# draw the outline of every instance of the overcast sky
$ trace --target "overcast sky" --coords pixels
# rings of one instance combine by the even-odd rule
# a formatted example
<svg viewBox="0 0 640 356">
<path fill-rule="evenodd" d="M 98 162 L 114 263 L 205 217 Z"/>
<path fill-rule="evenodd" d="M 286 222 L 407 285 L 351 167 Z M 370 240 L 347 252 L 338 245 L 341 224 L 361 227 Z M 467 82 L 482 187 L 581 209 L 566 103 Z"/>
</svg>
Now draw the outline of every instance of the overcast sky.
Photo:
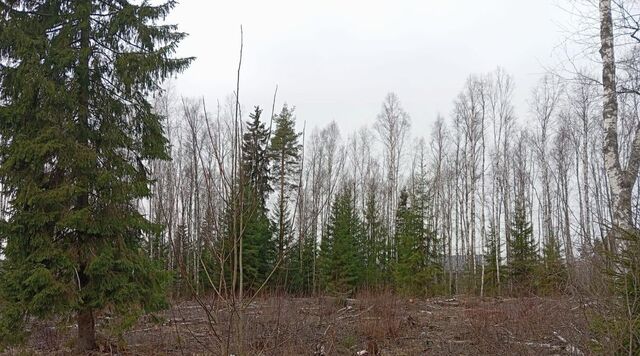
<svg viewBox="0 0 640 356">
<path fill-rule="evenodd" d="M 563 29 L 570 17 L 559 5 L 561 0 L 407 0 L 381 1 L 330 0 L 316 1 L 286 0 L 256 0 L 208 1 L 182 0 L 169 19 L 190 35 L 180 46 L 179 56 L 197 56 L 196 62 L 174 83 L 179 94 L 188 97 L 205 97 L 210 107 L 234 91 L 241 23 L 244 29 L 244 49 L 240 98 L 246 112 L 257 104 L 270 110 L 274 87 L 279 86 L 277 106 L 287 103 L 295 106 L 299 127 L 305 120 L 309 129 L 337 120 L 344 134 L 374 121 L 386 93 L 392 91 L 398 94 L 403 106 L 411 116 L 414 136 L 428 136 L 431 125 L 439 113 L 447 117 L 451 115 L 453 100 L 470 74 L 489 72 L 500 66 L 515 77 L 516 111 L 522 120 L 528 113 L 527 101 L 531 90 L 546 67 L 555 65 L 562 56 L 562 45 L 568 34 Z"/>
</svg>

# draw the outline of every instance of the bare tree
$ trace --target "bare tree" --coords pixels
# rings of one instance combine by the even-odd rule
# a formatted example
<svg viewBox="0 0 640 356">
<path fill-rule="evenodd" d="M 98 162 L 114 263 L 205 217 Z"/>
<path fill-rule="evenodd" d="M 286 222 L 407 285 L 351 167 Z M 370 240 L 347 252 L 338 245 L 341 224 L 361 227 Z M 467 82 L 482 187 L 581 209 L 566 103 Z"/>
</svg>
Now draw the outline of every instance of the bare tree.
<svg viewBox="0 0 640 356">
<path fill-rule="evenodd" d="M 562 94 L 563 86 L 558 78 L 550 74 L 546 74 L 541 80 L 539 84 L 533 91 L 532 95 L 531 110 L 537 123 L 536 139 L 532 141 L 535 145 L 536 149 L 536 154 L 538 161 L 542 188 L 540 205 L 542 212 L 541 242 L 546 243 L 550 235 L 554 233 L 554 228 L 552 219 L 551 182 L 548 152 L 550 139 L 554 123 L 554 115 L 556 114 Z"/>
<path fill-rule="evenodd" d="M 603 110 L 604 134 L 603 153 L 606 172 L 612 197 L 612 223 L 613 231 L 608 240 L 608 246 L 611 251 L 616 251 L 616 237 L 623 231 L 630 231 L 633 227 L 631 209 L 632 190 L 636 182 L 640 165 L 640 126 L 636 127 L 630 152 L 624 166 L 621 162 L 618 129 L 618 89 L 617 85 L 614 32 L 614 26 L 612 16 L 612 0 L 599 0 L 600 18 L 600 38 L 601 44 L 600 53 L 602 61 L 602 82 L 604 95 Z"/>
<path fill-rule="evenodd" d="M 410 122 L 409 115 L 405 112 L 400 103 L 398 96 L 394 93 L 389 93 L 385 98 L 381 111 L 376 120 L 375 128 L 383 145 L 387 178 L 385 215 L 389 233 L 388 236 L 393 236 L 394 223 L 395 219 L 395 210 L 397 206 L 397 200 L 399 189 L 399 183 L 403 150 L 410 126 Z M 386 243 L 391 247 L 391 240 Z"/>
</svg>

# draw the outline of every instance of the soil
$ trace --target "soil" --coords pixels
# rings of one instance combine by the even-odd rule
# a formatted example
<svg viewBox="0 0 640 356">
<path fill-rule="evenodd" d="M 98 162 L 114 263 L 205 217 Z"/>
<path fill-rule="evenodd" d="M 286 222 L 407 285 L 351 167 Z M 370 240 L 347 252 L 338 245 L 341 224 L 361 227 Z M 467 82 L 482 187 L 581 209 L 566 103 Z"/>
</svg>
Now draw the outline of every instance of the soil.
<svg viewBox="0 0 640 356">
<path fill-rule="evenodd" d="M 353 299 L 324 297 L 312 298 L 272 297 L 254 300 L 241 312 L 235 311 L 222 301 L 187 301 L 176 303 L 167 311 L 145 316 L 132 328 L 120 337 L 106 337 L 108 317 L 103 315 L 98 320 L 100 350 L 94 355 L 378 355 L 589 355 L 589 337 L 586 316 L 580 302 L 567 297 L 547 298 L 482 299 L 465 297 L 424 299 L 409 299 L 383 294 L 357 297 Z M 59 321 L 33 323 L 31 336 L 26 346 L 8 351 L 9 354 L 72 355 L 76 325 Z"/>
</svg>

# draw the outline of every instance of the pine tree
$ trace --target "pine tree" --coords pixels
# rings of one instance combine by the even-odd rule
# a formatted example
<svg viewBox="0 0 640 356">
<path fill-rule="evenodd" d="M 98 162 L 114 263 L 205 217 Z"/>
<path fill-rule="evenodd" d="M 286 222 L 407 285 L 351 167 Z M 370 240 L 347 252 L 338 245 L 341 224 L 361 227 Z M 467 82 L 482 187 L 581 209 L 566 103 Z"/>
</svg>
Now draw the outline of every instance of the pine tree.
<svg viewBox="0 0 640 356">
<path fill-rule="evenodd" d="M 277 197 L 274 213 L 275 231 L 277 246 L 277 261 L 283 264 L 286 263 L 285 258 L 293 239 L 293 223 L 290 215 L 289 206 L 292 195 L 297 186 L 298 173 L 300 168 L 300 152 L 301 146 L 299 142 L 300 134 L 295 132 L 295 118 L 293 115 L 293 109 L 289 109 L 285 104 L 282 110 L 274 119 L 276 128 L 271 140 L 270 153 L 270 158 L 272 161 L 272 178 L 275 184 Z M 284 277 L 281 272 L 277 280 L 282 283 Z"/>
<path fill-rule="evenodd" d="M 360 253 L 361 229 L 361 222 L 354 209 L 352 193 L 349 188 L 345 188 L 337 195 L 333 204 L 326 234 L 321 241 L 318 263 L 320 270 L 321 285 L 327 292 L 342 294 L 352 294 L 360 284 L 364 262 Z"/>
<path fill-rule="evenodd" d="M 527 216 L 524 203 L 521 201 L 516 203 L 514 218 L 511 225 L 511 237 L 510 244 L 511 258 L 508 265 L 509 275 L 513 286 L 520 292 L 531 291 L 532 286 L 532 278 L 538 263 L 538 257 L 536 245 L 533 236 L 533 230 L 531 225 L 527 220 Z"/>
<path fill-rule="evenodd" d="M 136 201 L 150 196 L 150 182 L 144 161 L 169 158 L 160 116 L 154 113 L 147 99 L 168 76 L 186 69 L 192 59 L 171 59 L 177 45 L 185 35 L 171 25 L 158 25 L 176 4 L 174 0 L 155 6 L 144 0 L 139 6 L 128 0 L 32 0 L 0 1 L 0 137 L 0 175 L 7 195 L 11 197 L 11 210 L 7 223 L 2 226 L 2 239 L 6 242 L 5 257 L 1 272 L 0 291 L 3 304 L 1 326 L 4 335 L 16 339 L 27 315 L 46 317 L 55 313 L 74 312 L 78 322 L 78 351 L 95 348 L 94 313 L 107 306 L 131 317 L 146 310 L 163 306 L 167 275 L 146 257 L 142 250 L 143 238 L 159 230 L 139 212 Z"/>
</svg>

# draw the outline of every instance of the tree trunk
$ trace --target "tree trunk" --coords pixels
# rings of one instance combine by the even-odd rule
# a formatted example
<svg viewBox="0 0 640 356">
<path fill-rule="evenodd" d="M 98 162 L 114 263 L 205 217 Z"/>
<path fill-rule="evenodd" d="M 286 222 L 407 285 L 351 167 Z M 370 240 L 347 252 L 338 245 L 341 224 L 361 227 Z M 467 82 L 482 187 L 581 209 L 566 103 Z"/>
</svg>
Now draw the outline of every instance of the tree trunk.
<svg viewBox="0 0 640 356">
<path fill-rule="evenodd" d="M 603 147 L 604 163 L 612 198 L 612 228 L 607 239 L 608 248 L 612 251 L 616 252 L 616 239 L 626 232 L 630 232 L 633 228 L 632 224 L 631 201 L 632 189 L 635 184 L 640 166 L 640 136 L 639 132 L 640 126 L 636 128 L 635 135 L 625 170 L 623 170 L 620 161 L 617 127 L 618 104 L 617 100 L 613 25 L 611 9 L 611 0 L 600 0 L 599 4 L 601 25 L 600 31 L 601 41 L 600 53 L 603 67 L 602 78 L 604 93 L 603 115 L 605 135 Z"/>
<path fill-rule="evenodd" d="M 624 203 L 621 198 L 623 194 L 621 167 L 619 162 L 617 127 L 617 122 L 618 106 L 616 92 L 616 83 L 613 28 L 611 9 L 611 0 L 601 0 L 599 4 L 601 26 L 600 30 L 601 42 L 600 54 L 602 59 L 602 78 L 604 93 L 603 115 L 605 135 L 603 147 L 604 161 L 606 172 L 609 179 L 609 183 L 612 196 L 613 219 L 612 223 L 615 231 L 618 227 L 622 228 L 626 220 Z M 615 244 L 613 236 L 609 235 L 608 248 L 614 249 Z"/>
<path fill-rule="evenodd" d="M 77 317 L 78 331 L 78 335 L 76 347 L 76 351 L 79 353 L 84 353 L 88 351 L 96 349 L 95 330 L 95 326 L 93 312 L 92 308 L 88 307 L 85 307 L 78 311 Z"/>
</svg>

